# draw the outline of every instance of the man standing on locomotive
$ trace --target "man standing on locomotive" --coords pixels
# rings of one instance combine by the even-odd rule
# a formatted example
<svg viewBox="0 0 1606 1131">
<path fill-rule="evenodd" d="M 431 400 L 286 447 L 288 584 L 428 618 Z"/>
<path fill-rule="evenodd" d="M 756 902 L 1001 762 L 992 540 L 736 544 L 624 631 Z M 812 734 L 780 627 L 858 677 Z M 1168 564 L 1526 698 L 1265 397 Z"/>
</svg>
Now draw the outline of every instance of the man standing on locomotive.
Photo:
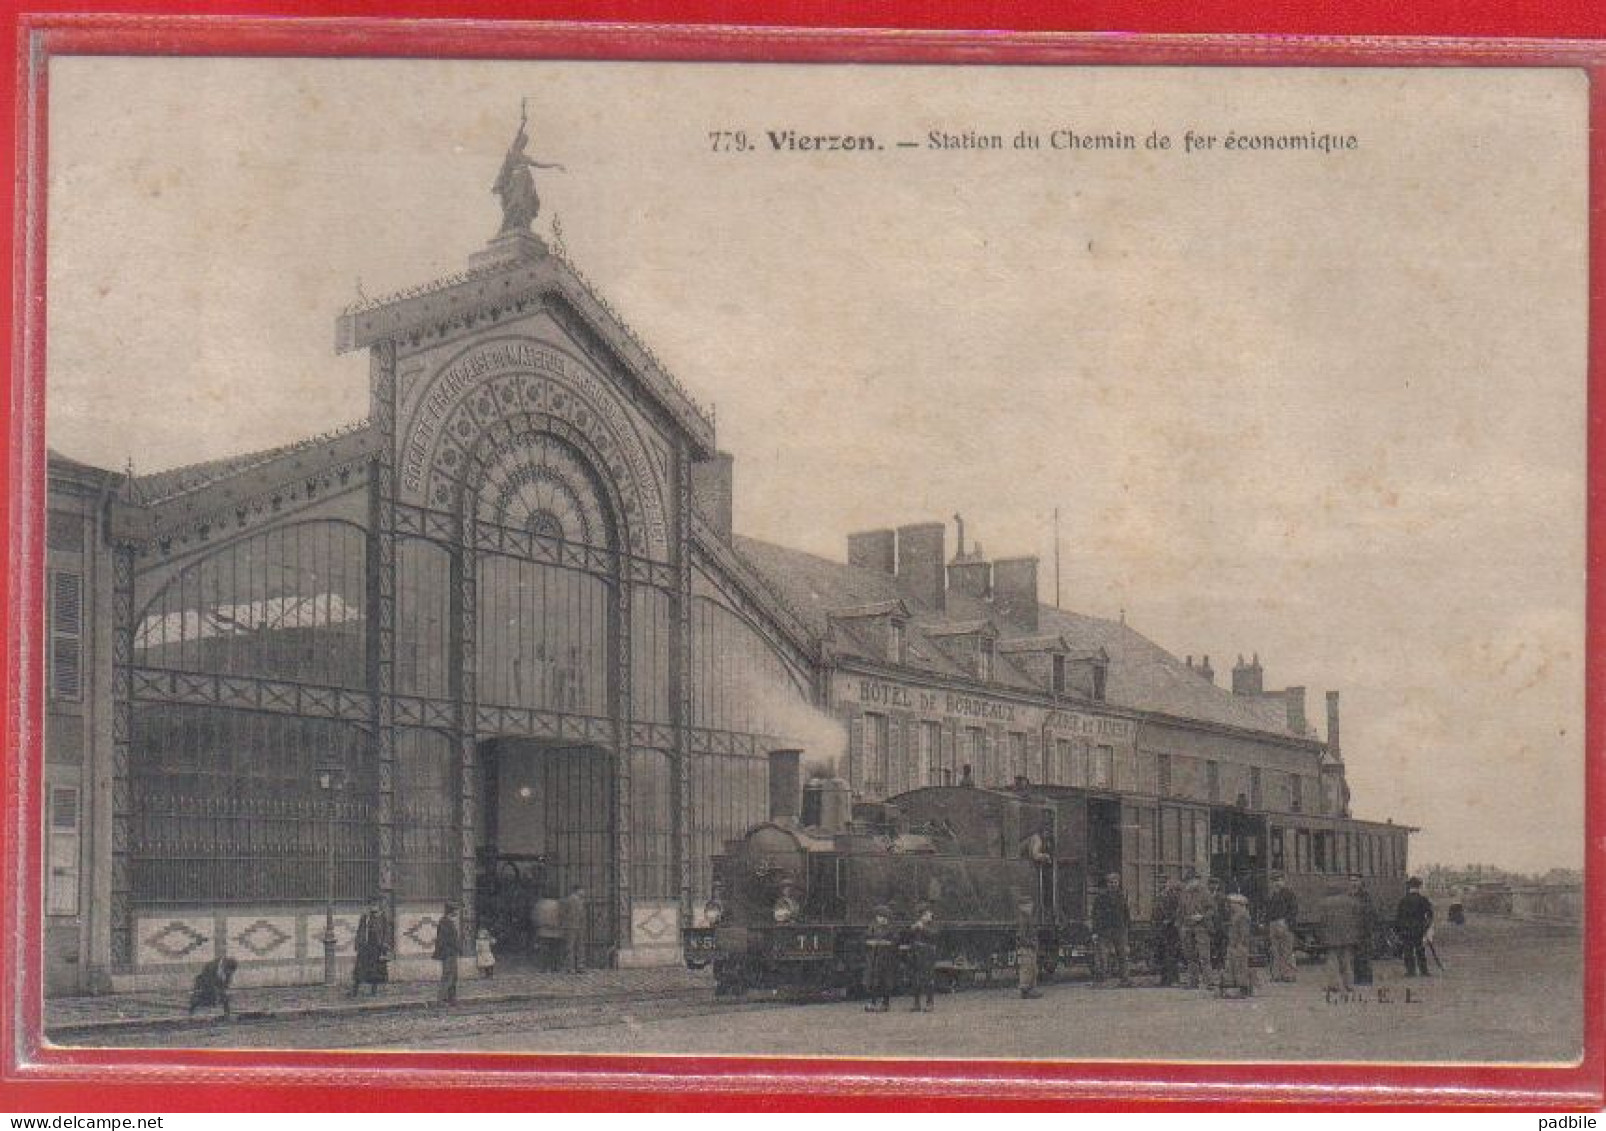
<svg viewBox="0 0 1606 1131">
<path fill-rule="evenodd" d="M 1297 982 L 1297 973 L 1294 960 L 1295 937 L 1293 928 L 1297 921 L 1298 911 L 1297 894 L 1288 886 L 1284 876 L 1279 873 L 1272 876 L 1272 886 L 1264 907 L 1264 914 L 1267 925 L 1271 955 L 1271 977 L 1274 982 Z"/>
<path fill-rule="evenodd" d="M 1045 810 L 1042 815 L 1039 828 L 1024 839 L 1021 846 L 1021 857 L 1033 862 L 1036 872 L 1037 888 L 1035 899 L 1038 906 L 1052 907 L 1054 855 L 1053 817 L 1051 811 Z"/>
<path fill-rule="evenodd" d="M 870 998 L 865 1007 L 866 1012 L 887 1012 L 890 1008 L 890 1001 L 896 977 L 896 940 L 892 925 L 890 907 L 880 905 L 875 908 L 873 921 L 866 933 L 865 946 L 866 950 L 865 987 Z"/>
<path fill-rule="evenodd" d="M 1118 873 L 1110 873 L 1102 883 L 1094 899 L 1092 928 L 1095 936 L 1097 948 L 1096 978 L 1101 985 L 1113 971 L 1119 977 L 1118 986 L 1130 988 L 1133 984 L 1129 975 L 1129 949 L 1130 913 Z"/>
</svg>

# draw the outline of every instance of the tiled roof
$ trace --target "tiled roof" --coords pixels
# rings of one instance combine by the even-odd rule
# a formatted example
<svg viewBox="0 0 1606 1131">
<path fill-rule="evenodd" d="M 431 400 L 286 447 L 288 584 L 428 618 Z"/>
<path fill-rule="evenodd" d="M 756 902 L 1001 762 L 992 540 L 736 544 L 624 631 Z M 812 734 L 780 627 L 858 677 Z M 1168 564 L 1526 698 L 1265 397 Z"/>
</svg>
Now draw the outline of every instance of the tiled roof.
<svg viewBox="0 0 1606 1131">
<path fill-rule="evenodd" d="M 1205 680 L 1197 671 L 1124 623 L 1042 605 L 1036 633 L 1013 633 L 1014 638 L 1061 635 L 1073 653 L 1091 654 L 1102 648 L 1109 658 L 1105 700 L 1115 705 L 1289 737 L 1285 702 L 1273 697 L 1243 697 Z M 908 598 L 892 576 L 738 535 L 735 546 L 822 636 L 829 630 L 827 618 L 831 610 Z M 944 674 L 964 674 L 924 636 L 936 625 L 967 626 L 990 620 L 1010 639 L 1010 626 L 986 600 L 950 591 L 944 614 L 921 612 L 916 621 L 910 644 L 920 637 L 929 658 L 912 657 L 911 666 Z M 1001 656 L 996 670 L 1007 686 L 1036 686 Z"/>
<path fill-rule="evenodd" d="M 322 435 L 220 459 L 205 461 L 157 472 L 135 476 L 132 483 L 135 501 L 147 503 L 159 502 L 200 489 L 263 465 L 291 453 L 316 447 L 337 437 L 361 431 L 368 427 L 368 421 L 357 421 Z"/>
</svg>

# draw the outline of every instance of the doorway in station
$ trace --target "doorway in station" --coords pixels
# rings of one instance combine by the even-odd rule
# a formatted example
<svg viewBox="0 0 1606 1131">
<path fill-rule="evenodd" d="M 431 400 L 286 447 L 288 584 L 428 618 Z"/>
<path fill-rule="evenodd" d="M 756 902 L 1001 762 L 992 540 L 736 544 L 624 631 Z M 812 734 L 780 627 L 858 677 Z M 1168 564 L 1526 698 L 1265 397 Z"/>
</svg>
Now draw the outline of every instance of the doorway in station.
<svg viewBox="0 0 1606 1131">
<path fill-rule="evenodd" d="M 523 738 L 495 738 L 479 744 L 479 871 L 476 895 L 477 920 L 496 937 L 497 966 L 558 965 L 558 938 L 570 946 L 570 937 L 556 934 L 553 926 L 560 918 L 567 929 L 573 929 L 555 904 L 580 888 L 586 913 L 580 934 L 582 963 L 588 966 L 607 966 L 615 946 L 615 919 L 612 910 L 616 862 L 613 807 L 615 773 L 611 753 L 601 747 L 547 742 Z"/>
</svg>

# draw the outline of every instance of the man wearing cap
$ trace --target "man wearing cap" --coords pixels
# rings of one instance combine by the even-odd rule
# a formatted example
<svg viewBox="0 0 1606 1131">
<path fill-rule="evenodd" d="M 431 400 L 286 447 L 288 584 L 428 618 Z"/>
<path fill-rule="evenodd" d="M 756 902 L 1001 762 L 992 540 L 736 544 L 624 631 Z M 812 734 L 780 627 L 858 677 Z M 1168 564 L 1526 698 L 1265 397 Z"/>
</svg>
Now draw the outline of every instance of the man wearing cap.
<svg viewBox="0 0 1606 1131">
<path fill-rule="evenodd" d="M 1298 915 L 1298 897 L 1288 885 L 1284 876 L 1280 873 L 1273 876 L 1271 889 L 1264 906 L 1271 956 L 1271 977 L 1273 982 L 1297 982 L 1297 972 L 1294 960 L 1295 939 L 1294 930 Z"/>
<path fill-rule="evenodd" d="M 1422 880 L 1412 876 L 1407 882 L 1407 892 L 1398 903 L 1395 915 L 1395 929 L 1401 938 L 1407 977 L 1430 976 L 1425 950 L 1424 941 L 1434 919 L 1433 905 L 1422 893 Z"/>
<path fill-rule="evenodd" d="M 896 969 L 896 940 L 891 921 L 891 909 L 885 905 L 878 905 L 874 911 L 874 919 L 867 931 L 865 940 L 866 956 L 864 983 L 869 1000 L 864 1008 L 869 1012 L 887 1012 L 890 1008 L 890 1001 L 894 986 Z"/>
<path fill-rule="evenodd" d="M 934 990 L 938 932 L 934 920 L 934 912 L 928 904 L 922 903 L 918 908 L 916 921 L 907 929 L 906 938 L 911 991 L 913 998 L 911 1011 L 932 1011 L 934 1007 Z"/>
<path fill-rule="evenodd" d="M 1178 911 L 1185 956 L 1189 973 L 1188 988 L 1197 989 L 1204 988 L 1209 984 L 1210 954 L 1214 913 L 1214 901 L 1201 878 L 1192 870 L 1188 871 Z"/>
<path fill-rule="evenodd" d="M 432 957 L 442 964 L 437 999 L 438 1004 L 453 1004 L 457 1001 L 458 961 L 460 950 L 460 934 L 457 916 L 461 906 L 455 901 L 449 901 L 445 905 L 441 919 L 437 922 Z"/>
<path fill-rule="evenodd" d="M 379 985 L 388 980 L 388 963 L 390 943 L 390 927 L 388 917 L 385 913 L 382 897 L 376 894 L 359 918 L 354 937 L 355 960 L 353 970 L 353 980 L 349 996 L 356 997 L 365 983 L 370 986 L 372 995 L 376 997 Z"/>
<path fill-rule="evenodd" d="M 1101 985 L 1113 971 L 1117 976 L 1120 987 L 1132 987 L 1129 972 L 1129 941 L 1130 915 L 1125 896 L 1121 889 L 1121 879 L 1119 873 L 1110 873 L 1102 882 L 1094 900 L 1092 912 L 1092 927 L 1097 945 L 1097 978 Z"/>
</svg>

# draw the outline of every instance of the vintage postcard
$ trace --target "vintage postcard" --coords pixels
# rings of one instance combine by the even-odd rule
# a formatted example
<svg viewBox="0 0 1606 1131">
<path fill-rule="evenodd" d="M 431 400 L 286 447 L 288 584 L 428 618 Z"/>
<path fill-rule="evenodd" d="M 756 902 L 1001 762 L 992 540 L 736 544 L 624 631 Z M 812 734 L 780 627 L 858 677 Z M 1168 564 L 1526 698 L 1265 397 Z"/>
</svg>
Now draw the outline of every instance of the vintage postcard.
<svg viewBox="0 0 1606 1131">
<path fill-rule="evenodd" d="M 987 1060 L 1573 1065 L 1583 1053 L 1584 649 L 1589 81 L 1573 67 L 987 66 L 61 55 L 49 59 L 42 211 L 46 443 L 39 989 L 47 1048 L 217 1049 Z"/>
</svg>

